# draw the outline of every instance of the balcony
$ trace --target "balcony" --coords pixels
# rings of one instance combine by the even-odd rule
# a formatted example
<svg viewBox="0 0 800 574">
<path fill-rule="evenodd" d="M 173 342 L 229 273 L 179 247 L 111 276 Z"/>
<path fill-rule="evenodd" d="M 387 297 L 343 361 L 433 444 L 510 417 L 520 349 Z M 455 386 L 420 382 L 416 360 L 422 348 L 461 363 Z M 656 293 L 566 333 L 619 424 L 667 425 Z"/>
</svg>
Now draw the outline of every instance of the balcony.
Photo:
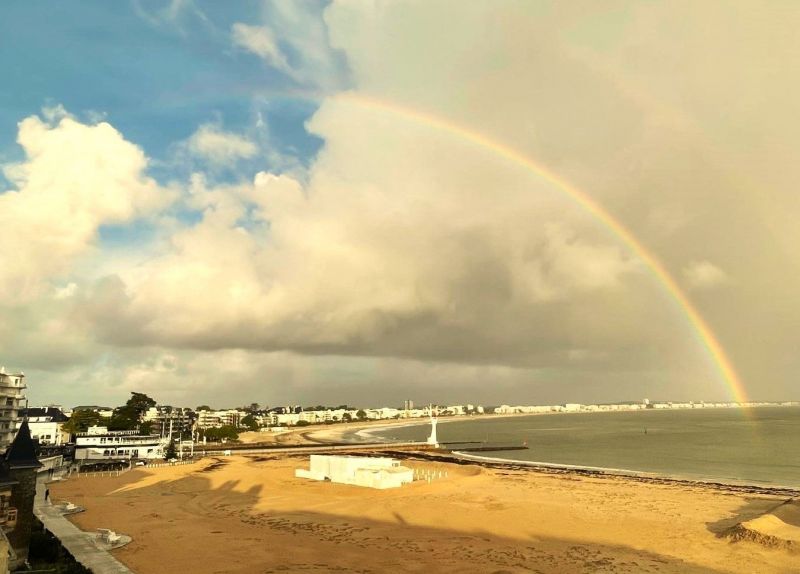
<svg viewBox="0 0 800 574">
<path fill-rule="evenodd" d="M 2 392 L 2 389 L 25 389 L 28 387 L 24 383 L 18 384 L 9 383 L 5 382 L 0 382 L 0 392 Z"/>
</svg>

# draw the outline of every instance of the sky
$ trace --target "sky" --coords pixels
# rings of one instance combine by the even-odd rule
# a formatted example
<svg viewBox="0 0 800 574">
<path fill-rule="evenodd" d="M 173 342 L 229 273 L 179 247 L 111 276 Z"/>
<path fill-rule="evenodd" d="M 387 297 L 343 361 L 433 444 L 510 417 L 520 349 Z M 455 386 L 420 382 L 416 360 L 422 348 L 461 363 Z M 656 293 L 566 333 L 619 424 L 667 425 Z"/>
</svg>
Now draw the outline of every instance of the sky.
<svg viewBox="0 0 800 574">
<path fill-rule="evenodd" d="M 133 390 L 174 405 L 309 404 L 397 405 L 407 398 L 422 403 L 537 404 L 639 400 L 727 400 L 734 397 L 730 381 L 679 298 L 693 306 L 754 400 L 797 400 L 800 338 L 800 224 L 800 164 L 794 158 L 800 137 L 798 4 L 794 2 L 642 2 L 258 1 L 143 0 L 70 3 L 11 0 L 0 9 L 0 366 L 26 373 L 31 404 L 121 404 Z M 653 270 L 658 260 L 674 288 Z"/>
</svg>

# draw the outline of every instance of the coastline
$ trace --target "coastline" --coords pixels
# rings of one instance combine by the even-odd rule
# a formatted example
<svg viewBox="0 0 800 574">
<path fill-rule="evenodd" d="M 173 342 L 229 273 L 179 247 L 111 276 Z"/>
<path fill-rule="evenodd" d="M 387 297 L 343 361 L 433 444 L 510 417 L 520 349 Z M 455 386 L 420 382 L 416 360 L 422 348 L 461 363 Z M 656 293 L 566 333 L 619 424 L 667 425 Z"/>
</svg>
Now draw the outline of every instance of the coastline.
<svg viewBox="0 0 800 574">
<path fill-rule="evenodd" d="M 492 456 L 488 454 L 475 454 L 453 450 L 444 449 L 432 457 L 438 460 L 460 463 L 464 461 L 490 468 L 510 468 L 517 469 L 521 467 L 534 471 L 549 473 L 571 473 L 579 475 L 604 476 L 663 484 L 687 485 L 734 492 L 772 494 L 795 497 L 800 496 L 800 485 L 780 484 L 764 481 L 658 472 L 621 468 L 526 460 Z M 300 433 L 307 439 L 316 444 L 336 443 L 337 444 L 348 443 L 358 444 L 382 440 L 390 444 L 393 439 L 374 437 L 388 429 L 431 425 L 425 418 L 412 421 L 405 420 L 379 423 L 379 421 L 357 424 L 346 429 L 322 429 Z M 565 414 L 563 413 L 516 413 L 512 414 L 482 416 L 471 420 L 491 420 L 497 418 Z M 466 421 L 472 419 L 462 416 L 452 416 L 440 419 L 440 423 Z M 412 458 L 416 455 L 404 451 L 395 451 L 394 456 L 403 459 Z M 356 435 L 366 435 L 363 440 L 351 440 Z M 597 414 L 593 412 L 580 414 Z"/>
<path fill-rule="evenodd" d="M 456 451 L 440 455 L 452 461 L 463 461 L 480 465 L 489 468 L 504 468 L 519 470 L 521 466 L 527 470 L 549 474 L 572 474 L 579 476 L 607 477 L 656 484 L 683 486 L 695 486 L 720 491 L 794 497 L 800 497 L 800 487 L 767 484 L 736 480 L 724 480 L 712 478 L 703 479 L 633 470 L 531 461 L 473 455 Z M 398 458 L 403 456 L 398 453 Z"/>
</svg>

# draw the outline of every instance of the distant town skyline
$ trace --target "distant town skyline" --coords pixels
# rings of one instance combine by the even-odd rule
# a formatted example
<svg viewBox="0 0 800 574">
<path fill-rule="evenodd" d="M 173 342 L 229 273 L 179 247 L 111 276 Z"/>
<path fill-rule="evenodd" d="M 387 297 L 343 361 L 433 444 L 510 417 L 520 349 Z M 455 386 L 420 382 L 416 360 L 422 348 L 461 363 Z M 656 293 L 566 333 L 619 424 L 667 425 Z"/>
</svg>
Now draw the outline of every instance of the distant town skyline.
<svg viewBox="0 0 800 574">
<path fill-rule="evenodd" d="M 800 5 L 772 11 L 756 5 L 624 3 L 615 10 L 588 4 L 509 2 L 238 2 L 135 0 L 112 4 L 95 0 L 72 5 L 32 2 L 8 2 L 0 19 L 0 55 L 5 89 L 0 90 L 0 365 L 26 372 L 30 403 L 121 403 L 131 390 L 147 393 L 168 404 L 304 403 L 369 402 L 589 403 L 652 399 L 725 401 L 741 397 L 771 401 L 796 399 L 800 313 L 798 164 L 793 153 L 800 136 L 800 100 L 795 98 L 800 47 L 794 28 Z"/>
</svg>

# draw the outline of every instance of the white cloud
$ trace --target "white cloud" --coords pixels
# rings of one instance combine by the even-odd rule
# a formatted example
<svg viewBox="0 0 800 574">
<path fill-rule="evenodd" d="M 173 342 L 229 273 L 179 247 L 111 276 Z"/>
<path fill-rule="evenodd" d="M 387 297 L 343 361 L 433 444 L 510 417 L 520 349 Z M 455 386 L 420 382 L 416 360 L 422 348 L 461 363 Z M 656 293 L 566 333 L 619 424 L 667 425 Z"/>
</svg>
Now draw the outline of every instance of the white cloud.
<svg viewBox="0 0 800 574">
<path fill-rule="evenodd" d="M 290 71 L 291 69 L 274 36 L 271 30 L 265 26 L 254 26 L 241 23 L 235 23 L 232 27 L 232 39 L 234 44 L 249 51 L 263 59 L 269 64 L 283 71 Z"/>
<path fill-rule="evenodd" d="M 41 290 L 43 280 L 69 275 L 78 259 L 97 247 L 98 231 L 102 225 L 126 223 L 155 212 L 170 202 L 173 197 L 146 175 L 147 159 L 141 149 L 127 141 L 110 124 L 84 125 L 75 120 L 59 105 L 45 113 L 54 121 L 50 124 L 35 116 L 28 117 L 19 124 L 18 141 L 27 156 L 21 163 L 4 166 L 4 175 L 15 187 L 0 196 L 0 228 L 5 230 L 0 247 L 0 269 L 9 270 L 0 284 L 0 293 L 9 300 L 33 296 Z"/>
<path fill-rule="evenodd" d="M 260 25 L 236 23 L 231 27 L 233 44 L 260 56 L 267 64 L 285 73 L 296 82 L 306 88 L 325 92 L 343 88 L 350 80 L 347 64 L 341 54 L 331 46 L 328 27 L 324 18 L 324 4 L 309 2 L 264 2 L 262 6 L 262 21 Z"/>
<path fill-rule="evenodd" d="M 705 260 L 699 260 L 691 263 L 683 269 L 684 278 L 689 288 L 695 290 L 705 290 L 714 288 L 729 282 L 729 277 L 722 269 L 710 262 Z"/>
<path fill-rule="evenodd" d="M 258 153 L 258 146 L 247 138 L 240 135 L 222 130 L 211 124 L 204 124 L 187 140 L 186 145 L 189 152 L 218 166 L 232 163 L 240 159 L 245 159 L 253 157 Z"/>
</svg>

